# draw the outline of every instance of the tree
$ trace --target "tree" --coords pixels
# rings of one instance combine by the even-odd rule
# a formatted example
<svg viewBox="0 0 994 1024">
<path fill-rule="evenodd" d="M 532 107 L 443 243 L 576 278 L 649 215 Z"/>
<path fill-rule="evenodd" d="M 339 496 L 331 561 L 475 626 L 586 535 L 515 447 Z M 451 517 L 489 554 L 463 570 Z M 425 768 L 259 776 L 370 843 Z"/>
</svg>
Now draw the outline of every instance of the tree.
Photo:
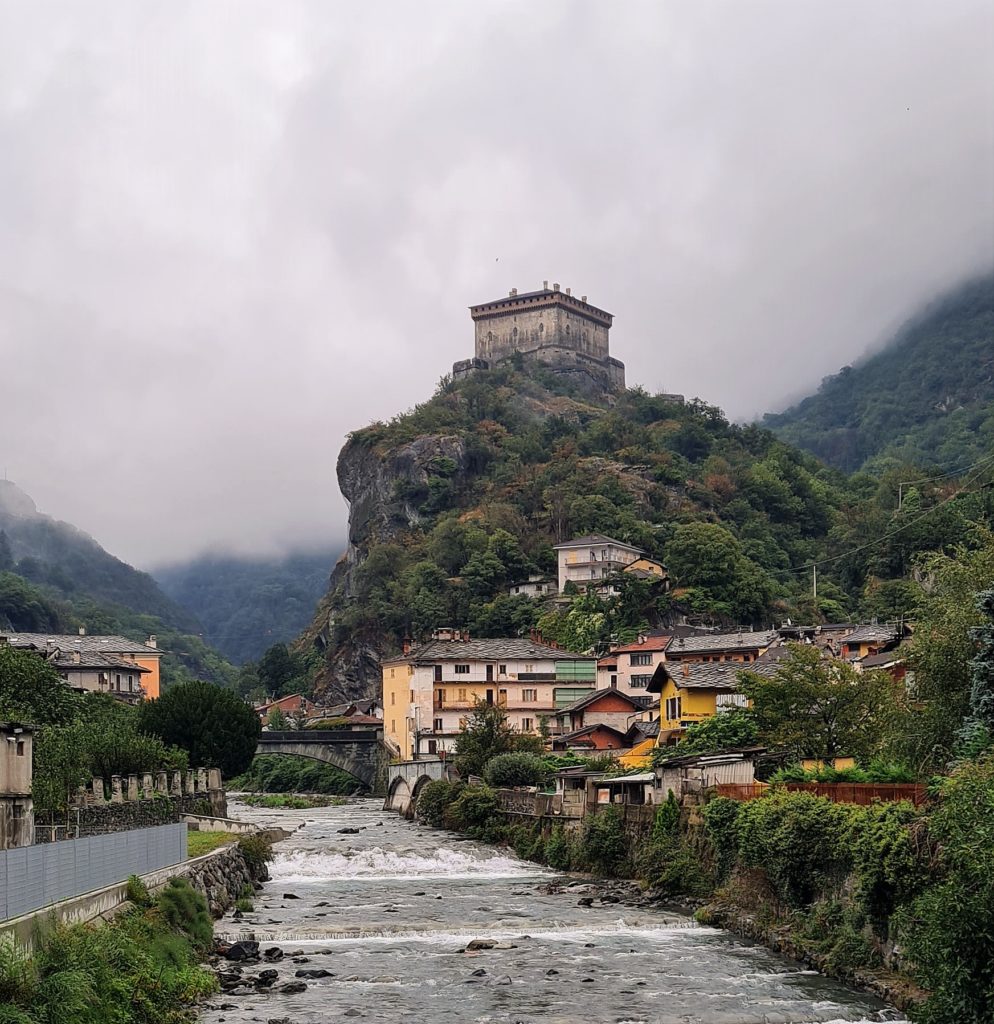
<svg viewBox="0 0 994 1024">
<path fill-rule="evenodd" d="M 218 766 L 226 778 L 245 772 L 252 761 L 262 726 L 255 711 L 230 690 L 199 680 L 170 687 L 159 699 L 140 704 L 138 721 L 140 730 L 160 737 L 165 742 L 188 750 L 191 767 Z"/>
<path fill-rule="evenodd" d="M 279 643 L 272 646 L 263 654 L 258 666 L 258 677 L 269 693 L 275 696 L 283 694 L 287 687 L 301 673 L 301 668 L 296 659 L 292 656 L 285 643 Z"/>
<path fill-rule="evenodd" d="M 56 671 L 42 656 L 3 645 L 0 649 L 0 719 L 12 719 L 39 725 L 69 723 L 81 713 L 83 706 L 83 697 L 69 688 L 59 677 Z"/>
<path fill-rule="evenodd" d="M 458 736 L 454 761 L 458 773 L 464 779 L 471 775 L 481 775 L 488 761 L 497 756 L 517 750 L 519 737 L 508 722 L 506 713 L 501 707 L 479 701 Z"/>
<path fill-rule="evenodd" d="M 270 731 L 284 731 L 288 729 L 290 725 L 288 717 L 278 705 L 269 712 L 267 719 L 267 725 Z"/>
<path fill-rule="evenodd" d="M 758 729 L 755 717 L 748 709 L 733 708 L 720 711 L 704 721 L 691 725 L 680 743 L 673 747 L 657 747 L 653 752 L 653 761 L 658 762 L 691 754 L 707 754 L 754 745 L 758 739 Z"/>
<path fill-rule="evenodd" d="M 868 758 L 878 751 L 890 738 L 903 710 L 902 687 L 883 671 L 858 671 L 846 662 L 827 658 L 816 648 L 793 644 L 790 656 L 779 664 L 774 675 L 767 677 L 748 671 L 740 673 L 741 688 L 750 700 L 760 740 L 770 745 L 788 749 L 797 757 L 831 758 L 840 755 Z"/>
<path fill-rule="evenodd" d="M 539 755 L 519 751 L 499 754 L 489 759 L 484 768 L 484 778 L 489 785 L 498 788 L 510 788 L 542 785 L 548 775 L 547 768 Z"/>
<path fill-rule="evenodd" d="M 986 620 L 984 624 L 973 629 L 971 634 L 977 646 L 976 654 L 970 663 L 971 679 L 970 702 L 970 714 L 961 731 L 962 740 L 972 754 L 989 745 L 994 735 L 994 590 L 987 590 L 980 594 L 976 601 L 976 607 Z"/>
</svg>

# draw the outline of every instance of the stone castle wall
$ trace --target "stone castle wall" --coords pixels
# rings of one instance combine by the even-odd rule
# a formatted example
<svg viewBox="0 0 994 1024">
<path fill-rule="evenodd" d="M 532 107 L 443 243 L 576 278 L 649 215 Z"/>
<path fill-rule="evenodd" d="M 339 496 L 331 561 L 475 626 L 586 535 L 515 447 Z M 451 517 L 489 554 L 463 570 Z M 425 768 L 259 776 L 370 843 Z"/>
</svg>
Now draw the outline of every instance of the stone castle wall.
<svg viewBox="0 0 994 1024">
<path fill-rule="evenodd" d="M 549 350 L 546 358 L 556 359 L 551 350 L 569 350 L 593 359 L 604 360 L 609 356 L 609 328 L 579 313 L 557 305 L 547 305 L 532 309 L 513 309 L 499 315 L 475 320 L 475 356 L 493 362 L 508 358 L 516 352 L 534 354 L 541 349 Z"/>
</svg>

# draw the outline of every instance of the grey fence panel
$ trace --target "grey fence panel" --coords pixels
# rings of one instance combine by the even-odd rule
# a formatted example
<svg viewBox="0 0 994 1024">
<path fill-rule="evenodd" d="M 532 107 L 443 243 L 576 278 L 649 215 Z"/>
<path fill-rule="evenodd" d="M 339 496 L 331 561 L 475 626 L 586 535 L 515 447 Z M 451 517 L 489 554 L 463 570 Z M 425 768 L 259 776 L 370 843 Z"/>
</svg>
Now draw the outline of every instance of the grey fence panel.
<svg viewBox="0 0 994 1024">
<path fill-rule="evenodd" d="M 16 917 L 69 898 L 124 881 L 130 874 L 142 874 L 178 863 L 187 857 L 187 827 L 184 822 L 150 828 L 133 830 L 4 851 L 0 851 L 0 921 Z"/>
</svg>

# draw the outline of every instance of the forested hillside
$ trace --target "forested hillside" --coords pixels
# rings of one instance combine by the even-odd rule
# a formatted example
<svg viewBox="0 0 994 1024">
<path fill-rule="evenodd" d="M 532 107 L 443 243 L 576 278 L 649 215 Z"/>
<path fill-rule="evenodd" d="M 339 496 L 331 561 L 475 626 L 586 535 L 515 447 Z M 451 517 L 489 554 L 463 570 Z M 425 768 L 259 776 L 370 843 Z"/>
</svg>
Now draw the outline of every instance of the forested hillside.
<svg viewBox="0 0 994 1024">
<path fill-rule="evenodd" d="M 234 668 L 201 640 L 197 618 L 170 599 L 149 575 L 139 571 L 109 554 L 92 538 L 71 525 L 39 513 L 32 499 L 10 481 L 0 481 L 0 628 L 31 632 L 74 632 L 82 626 L 90 633 L 117 633 L 141 642 L 154 633 L 166 654 L 160 667 L 165 685 L 182 679 L 203 678 L 228 685 L 236 676 Z"/>
<path fill-rule="evenodd" d="M 268 647 L 295 638 L 312 618 L 315 606 L 326 590 L 332 565 L 340 552 L 323 552 L 291 555 L 281 559 L 255 559 L 206 555 L 190 562 L 156 570 L 155 576 L 164 591 L 202 623 L 204 640 L 235 664 L 259 658 Z"/>
<path fill-rule="evenodd" d="M 804 448 L 847 473 L 866 468 L 878 470 L 904 462 L 923 466 L 966 467 L 994 449 L 994 275 L 963 286 L 934 303 L 904 327 L 884 349 L 824 380 L 818 392 L 783 413 L 766 416 L 763 423 L 783 439 Z"/>
<path fill-rule="evenodd" d="M 916 478 L 909 467 L 875 478 L 847 478 L 761 428 L 732 426 L 718 410 L 699 401 L 683 404 L 636 389 L 598 401 L 579 397 L 551 373 L 507 367 L 458 383 L 445 380 L 431 400 L 385 424 L 375 424 L 352 434 L 339 459 L 339 482 L 350 503 L 350 544 L 306 638 L 325 648 L 326 662 L 318 684 L 337 694 L 359 695 L 376 688 L 376 655 L 445 622 L 466 626 L 475 635 L 514 635 L 535 625 L 565 645 L 584 647 L 686 614 L 702 622 L 761 626 L 782 618 L 839 619 L 857 612 L 886 616 L 911 612 L 909 589 L 901 582 L 918 552 L 968 542 L 975 523 L 988 520 L 992 499 L 974 480 L 958 498 L 950 480 L 907 489 L 902 509 L 897 509 L 897 482 Z M 509 595 L 506 587 L 533 572 L 553 572 L 553 543 L 595 531 L 636 544 L 668 566 L 676 587 L 669 593 L 645 580 L 624 579 L 619 598 L 579 594 L 568 609 Z M 810 561 L 832 557 L 820 574 L 817 602 L 812 598 Z"/>
</svg>

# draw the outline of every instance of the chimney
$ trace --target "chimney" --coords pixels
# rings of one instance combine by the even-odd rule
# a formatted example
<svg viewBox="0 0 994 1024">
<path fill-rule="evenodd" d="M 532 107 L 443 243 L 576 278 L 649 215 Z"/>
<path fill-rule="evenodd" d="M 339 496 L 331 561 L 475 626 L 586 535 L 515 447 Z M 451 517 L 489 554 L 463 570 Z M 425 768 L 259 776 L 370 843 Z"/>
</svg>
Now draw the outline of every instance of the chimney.
<svg viewBox="0 0 994 1024">
<path fill-rule="evenodd" d="M 549 287 L 549 283 L 548 280 L 544 280 L 543 283 L 543 290 L 548 291 Z"/>
<path fill-rule="evenodd" d="M 77 664 L 77 665 L 81 663 L 81 654 L 79 650 L 74 650 L 72 656 L 73 664 Z"/>
<path fill-rule="evenodd" d="M 85 626 L 80 626 L 78 630 L 78 635 L 81 636 L 85 636 L 86 634 L 86 630 Z"/>
<path fill-rule="evenodd" d="M 515 288 L 511 288 L 509 292 L 509 297 L 516 297 L 517 295 L 517 289 Z"/>
<path fill-rule="evenodd" d="M 684 662 L 682 666 L 683 674 L 683 678 L 688 678 L 690 673 L 689 668 L 689 662 Z"/>
<path fill-rule="evenodd" d="M 565 290 L 565 294 L 568 296 L 572 295 L 571 294 L 571 289 L 572 288 L 568 287 Z"/>
<path fill-rule="evenodd" d="M 145 642 L 145 646 L 155 649 L 157 648 L 157 636 L 154 634 L 150 634 Z"/>
<path fill-rule="evenodd" d="M 412 649 L 412 638 L 408 637 L 404 637 L 402 644 L 402 653 L 406 655 L 410 654 Z"/>
<path fill-rule="evenodd" d="M 581 300 L 583 303 L 587 303 L 587 297 L 586 295 L 582 295 L 581 298 Z"/>
<path fill-rule="evenodd" d="M 560 291 L 560 284 L 558 283 L 554 283 L 553 285 L 553 289 L 556 293 Z"/>
</svg>

